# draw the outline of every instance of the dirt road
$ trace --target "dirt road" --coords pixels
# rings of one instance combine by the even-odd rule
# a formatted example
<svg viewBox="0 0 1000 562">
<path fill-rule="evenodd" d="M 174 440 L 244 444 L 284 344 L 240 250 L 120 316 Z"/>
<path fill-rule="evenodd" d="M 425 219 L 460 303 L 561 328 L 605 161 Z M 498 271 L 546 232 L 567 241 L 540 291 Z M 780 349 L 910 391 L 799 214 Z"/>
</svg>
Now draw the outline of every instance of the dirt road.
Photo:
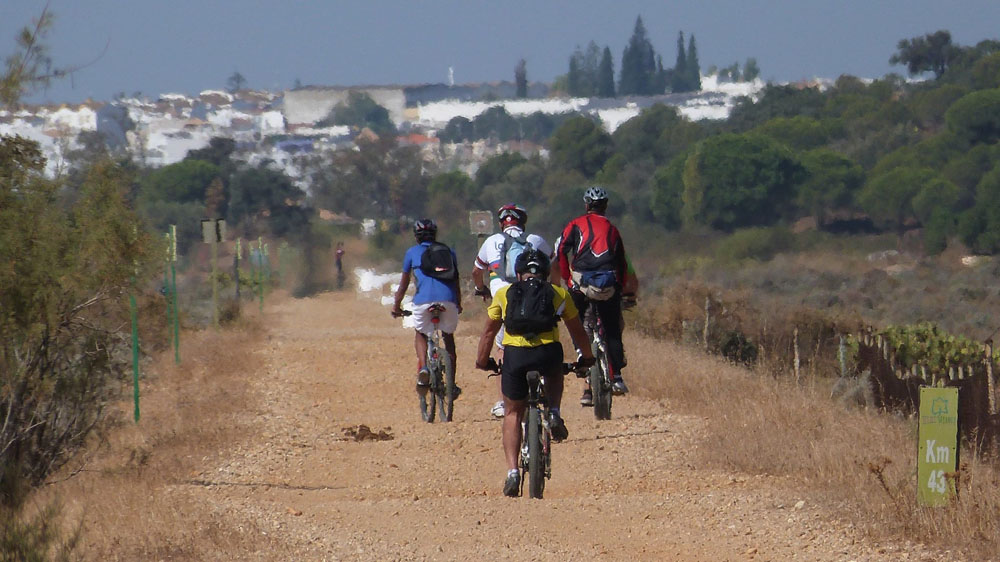
<svg viewBox="0 0 1000 562">
<path fill-rule="evenodd" d="M 495 382 L 471 366 L 481 322 L 464 321 L 458 333 L 459 383 L 464 389 L 451 424 L 419 422 L 413 383 L 412 331 L 403 328 L 377 300 L 345 292 L 298 300 L 275 300 L 266 307 L 269 334 L 258 352 L 259 369 L 248 374 L 261 413 L 246 421 L 250 434 L 245 444 L 205 460 L 189 481 L 176 484 L 169 492 L 214 514 L 214 523 L 267 537 L 263 547 L 236 557 L 257 560 L 794 560 L 867 560 L 932 559 L 912 548 L 869 544 L 848 524 L 832 519 L 828 511 L 781 480 L 704 470 L 692 462 L 703 420 L 674 415 L 660 402 L 644 397 L 644 381 L 665 369 L 683 368 L 667 343 L 628 338 L 632 394 L 615 402 L 612 421 L 599 422 L 575 402 L 582 387 L 570 380 L 564 412 L 570 439 L 554 447 L 553 473 L 543 501 L 505 498 L 501 492 L 505 470 L 500 444 L 500 423 L 488 415 L 496 396 Z M 344 431 L 363 425 L 392 439 L 354 441 Z M 233 559 L 233 552 L 204 552 L 204 559 Z"/>
</svg>

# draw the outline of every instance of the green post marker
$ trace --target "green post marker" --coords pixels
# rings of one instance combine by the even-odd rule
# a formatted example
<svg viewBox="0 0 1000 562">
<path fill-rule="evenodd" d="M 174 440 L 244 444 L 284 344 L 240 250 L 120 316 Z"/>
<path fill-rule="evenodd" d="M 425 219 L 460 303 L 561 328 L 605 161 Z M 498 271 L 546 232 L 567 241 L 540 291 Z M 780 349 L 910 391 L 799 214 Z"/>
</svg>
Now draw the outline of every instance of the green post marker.
<svg viewBox="0 0 1000 562">
<path fill-rule="evenodd" d="M 258 237 L 258 257 L 259 261 L 258 272 L 259 308 L 260 312 L 263 312 L 264 286 L 264 276 L 263 272 L 264 264 L 264 245 L 261 237 Z"/>
<path fill-rule="evenodd" d="M 237 311 L 239 311 L 241 305 L 240 300 L 241 295 L 240 290 L 240 269 L 239 264 L 241 257 L 241 238 L 237 238 L 235 242 L 234 272 L 236 303 Z"/>
<path fill-rule="evenodd" d="M 953 387 L 933 387 L 921 386 L 919 394 L 917 497 L 919 504 L 927 506 L 945 506 L 956 495 L 955 480 L 946 476 L 955 472 L 958 465 L 958 389 Z"/>
<path fill-rule="evenodd" d="M 173 324 L 172 303 L 170 277 L 170 270 L 169 266 L 171 259 L 171 243 L 170 232 L 164 233 L 165 249 L 164 278 L 164 296 L 166 300 L 167 326 L 168 345 L 173 346 L 172 328 Z"/>
<path fill-rule="evenodd" d="M 212 291 L 213 323 L 214 328 L 218 331 L 219 325 L 218 285 L 218 243 L 214 240 L 211 244 Z"/>
<path fill-rule="evenodd" d="M 132 361 L 133 367 L 134 397 L 134 420 L 137 424 L 140 417 L 139 394 L 139 345 L 138 334 L 137 303 L 134 293 L 129 293 L 132 343 Z"/>
<path fill-rule="evenodd" d="M 176 225 L 170 225 L 170 230 L 171 246 L 170 250 L 171 256 L 171 267 L 172 287 L 170 291 L 173 305 L 173 338 L 175 353 L 175 363 L 180 364 L 179 343 L 179 314 L 177 290 L 176 279 L 176 263 L 177 259 L 176 236 Z"/>
</svg>

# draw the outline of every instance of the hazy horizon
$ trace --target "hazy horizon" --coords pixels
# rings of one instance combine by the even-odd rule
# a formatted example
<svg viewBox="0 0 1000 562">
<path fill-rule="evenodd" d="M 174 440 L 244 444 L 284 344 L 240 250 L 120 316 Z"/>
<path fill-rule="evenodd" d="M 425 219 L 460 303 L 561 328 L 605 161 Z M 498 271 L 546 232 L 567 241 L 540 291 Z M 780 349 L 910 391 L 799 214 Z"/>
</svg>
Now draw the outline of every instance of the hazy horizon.
<svg viewBox="0 0 1000 562">
<path fill-rule="evenodd" d="M 517 0 L 492 4 L 456 0 L 421 2 L 386 0 L 368 3 L 292 2 L 281 4 L 259 0 L 227 0 L 142 4 L 120 0 L 13 0 L 0 5 L 0 54 L 5 58 L 15 50 L 15 34 L 48 7 L 57 19 L 47 39 L 55 68 L 78 67 L 76 71 L 24 101 L 39 103 L 79 102 L 86 99 L 109 100 L 119 93 L 154 96 L 167 93 L 195 94 L 206 89 L 223 89 L 234 71 L 245 76 L 247 87 L 279 91 L 299 84 L 336 86 L 447 83 L 452 68 L 456 83 L 512 80 L 517 61 L 525 58 L 528 80 L 548 82 L 567 71 L 569 57 L 577 46 L 584 47 L 592 40 L 611 49 L 617 71 L 637 16 L 642 17 L 649 38 L 666 68 L 675 65 L 677 32 L 695 36 L 702 70 L 756 58 L 764 80 L 781 82 L 836 77 L 843 74 L 875 79 L 891 72 L 906 75 L 905 68 L 887 63 L 898 41 L 942 29 L 950 30 L 954 42 L 965 46 L 995 37 L 995 25 L 1000 19 L 1000 1 L 974 0 L 945 3 L 935 0 L 889 0 L 880 2 L 773 0 L 754 4 L 741 0 L 657 2 L 650 0 L 623 0 L 613 4 L 591 0 L 536 2 Z"/>
</svg>

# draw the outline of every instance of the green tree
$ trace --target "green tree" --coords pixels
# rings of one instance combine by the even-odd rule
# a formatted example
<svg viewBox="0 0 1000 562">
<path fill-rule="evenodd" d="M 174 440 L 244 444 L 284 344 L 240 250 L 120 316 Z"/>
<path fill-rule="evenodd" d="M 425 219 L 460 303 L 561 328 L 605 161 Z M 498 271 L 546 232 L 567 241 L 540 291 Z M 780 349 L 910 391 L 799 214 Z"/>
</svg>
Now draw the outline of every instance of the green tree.
<svg viewBox="0 0 1000 562">
<path fill-rule="evenodd" d="M 667 165 L 656 169 L 650 181 L 652 194 L 651 201 L 651 211 L 659 225 L 669 230 L 678 230 L 682 225 L 682 218 L 684 186 L 683 174 L 688 155 L 684 154 L 676 157 Z"/>
<path fill-rule="evenodd" d="M 750 57 L 746 59 L 743 67 L 742 78 L 744 81 L 751 82 L 760 76 L 760 70 L 756 58 Z"/>
<path fill-rule="evenodd" d="M 501 142 L 517 139 L 521 137 L 519 124 L 507 111 L 503 105 L 497 105 L 489 108 L 475 117 L 472 122 L 476 138 L 482 139 L 487 138 L 494 139 Z"/>
<path fill-rule="evenodd" d="M 755 135 L 724 134 L 706 139 L 688 159 L 684 172 L 684 204 L 692 207 L 683 212 L 697 223 L 726 231 L 749 226 L 768 226 L 783 218 L 789 218 L 796 189 L 805 174 L 803 167 L 787 148 L 766 137 Z"/>
<path fill-rule="evenodd" d="M 828 148 L 817 148 L 802 155 L 802 162 L 807 175 L 799 187 L 797 203 L 800 209 L 815 217 L 821 225 L 825 222 L 830 213 L 840 210 L 854 208 L 856 195 L 863 183 L 864 173 L 860 166 L 846 157 Z"/>
<path fill-rule="evenodd" d="M 603 51 L 601 61 L 598 69 L 597 86 L 597 96 L 603 98 L 615 98 L 614 67 L 610 49 L 606 46 Z"/>
<path fill-rule="evenodd" d="M 991 89 L 972 92 L 954 102 L 945 114 L 945 120 L 950 130 L 973 143 L 993 143 L 1000 139 L 1000 89 Z"/>
<path fill-rule="evenodd" d="M 54 17 L 46 5 L 32 27 L 23 27 L 16 37 L 17 49 L 5 59 L 5 71 L 0 76 L 0 107 L 16 105 L 23 96 L 49 85 L 52 79 L 64 77 L 68 71 L 64 69 L 55 69 L 51 67 L 52 61 L 48 54 L 49 49 L 44 40 L 53 25 Z"/>
<path fill-rule="evenodd" d="M 701 91 L 701 75 L 700 64 L 698 58 L 695 36 L 691 34 L 688 45 L 687 54 L 687 58 L 685 66 L 686 76 L 686 83 L 687 91 Z"/>
<path fill-rule="evenodd" d="M 977 187 L 976 201 L 974 206 L 962 214 L 959 220 L 958 232 L 963 242 L 975 252 L 985 254 L 993 254 L 1000 251 L 1000 168 L 996 168 L 984 176 Z"/>
<path fill-rule="evenodd" d="M 390 118 L 387 110 L 378 104 L 366 93 L 352 90 L 348 92 L 348 99 L 344 102 L 337 104 L 328 116 L 316 124 L 322 127 L 333 125 L 344 125 L 359 129 L 368 128 L 378 135 L 395 135 L 396 131 L 395 125 Z"/>
<path fill-rule="evenodd" d="M 232 178 L 230 187 L 231 195 L 227 221 L 250 237 L 261 236 L 271 236 L 301 240 L 308 231 L 312 213 L 306 204 L 306 194 L 284 173 L 269 166 L 270 162 L 265 162 L 255 167 L 249 167 L 239 170 Z"/>
<path fill-rule="evenodd" d="M 777 117 L 766 122 L 754 129 L 754 132 L 768 136 L 785 144 L 791 148 L 798 150 L 809 150 L 825 145 L 829 142 L 833 125 L 830 120 L 824 121 L 800 115 L 793 117 Z"/>
<path fill-rule="evenodd" d="M 900 40 L 897 44 L 897 52 L 890 57 L 889 62 L 894 65 L 905 65 L 910 75 L 914 75 L 926 72 L 933 72 L 936 78 L 940 78 L 948 68 L 950 64 L 957 54 L 957 48 L 953 45 L 950 32 L 946 30 L 940 30 L 933 33 L 926 34 L 922 37 Z"/>
<path fill-rule="evenodd" d="M 128 338 L 120 332 L 122 325 L 128 326 L 127 307 L 120 296 L 132 288 L 136 275 L 144 270 L 146 241 L 126 198 L 130 179 L 121 168 L 106 160 L 92 166 L 73 205 L 61 205 L 58 197 L 59 185 L 42 177 L 45 162 L 36 144 L 16 136 L 0 138 L 0 261 L 0 371 L 0 501 L 4 531 L 8 531 L 7 509 L 19 507 L 29 486 L 41 485 L 50 474 L 76 456 L 105 418 L 105 407 L 117 398 L 116 391 L 129 369 Z"/>
<path fill-rule="evenodd" d="M 227 80 L 227 92 L 234 94 L 247 88 L 247 82 L 245 77 L 238 71 L 235 71 Z"/>
<path fill-rule="evenodd" d="M 938 178 L 937 173 L 928 168 L 899 167 L 872 178 L 859 193 L 859 202 L 878 227 L 894 229 L 900 236 L 912 221 L 918 220 L 914 207 L 914 199 L 925 187 L 933 184 Z"/>
<path fill-rule="evenodd" d="M 526 61 L 522 57 L 518 62 L 517 66 L 515 68 L 515 79 L 516 97 L 520 99 L 527 98 L 527 82 Z"/>
<path fill-rule="evenodd" d="M 558 128 L 549 140 L 550 156 L 552 165 L 557 168 L 576 170 L 588 178 L 592 178 L 603 166 L 605 162 L 613 154 L 613 141 L 600 125 L 586 117 L 578 116 L 569 119 Z"/>
<path fill-rule="evenodd" d="M 464 172 L 460 170 L 455 170 L 435 176 L 427 186 L 428 199 L 427 212 L 431 217 L 437 217 L 439 221 L 447 219 L 452 222 L 459 221 L 473 206 L 473 199 L 476 189 L 473 180 Z"/>
<path fill-rule="evenodd" d="M 475 131 L 472 121 L 465 117 L 461 116 L 456 116 L 449 120 L 442 132 L 438 136 L 442 142 L 456 143 L 475 139 Z"/>
<path fill-rule="evenodd" d="M 526 162 L 528 160 L 519 153 L 513 152 L 504 152 L 488 159 L 479 167 L 476 173 L 475 182 L 476 186 L 481 190 L 490 185 L 500 183 L 506 181 L 508 173 L 514 168 Z"/>
<path fill-rule="evenodd" d="M 683 31 L 679 31 L 677 42 L 677 53 L 675 65 L 672 71 L 670 87 L 673 92 L 683 92 L 690 91 L 688 82 L 689 76 L 687 67 L 688 59 L 685 49 L 684 36 Z"/>
<path fill-rule="evenodd" d="M 165 232 L 171 224 L 177 226 L 177 242 L 179 251 L 184 254 L 192 244 L 201 240 L 200 221 L 208 212 L 206 200 L 207 189 L 216 178 L 220 177 L 220 169 L 211 163 L 200 160 L 185 160 L 154 170 L 139 180 L 137 203 L 137 210 L 151 230 L 155 232 Z"/>
<path fill-rule="evenodd" d="M 656 68 L 656 55 L 651 43 L 648 38 L 641 16 L 637 16 L 632 36 L 623 51 L 621 67 L 621 72 L 618 90 L 620 95 L 650 95 L 662 92 L 655 92 L 654 87 Z"/>
</svg>

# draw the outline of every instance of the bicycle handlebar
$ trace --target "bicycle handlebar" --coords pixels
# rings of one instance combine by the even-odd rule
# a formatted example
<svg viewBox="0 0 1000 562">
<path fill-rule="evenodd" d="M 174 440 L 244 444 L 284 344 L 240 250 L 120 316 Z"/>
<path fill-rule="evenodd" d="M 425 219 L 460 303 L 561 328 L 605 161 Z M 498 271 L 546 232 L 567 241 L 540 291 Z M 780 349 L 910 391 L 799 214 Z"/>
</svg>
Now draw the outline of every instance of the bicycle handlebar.
<svg viewBox="0 0 1000 562">
<path fill-rule="evenodd" d="M 398 314 L 393 311 L 391 311 L 391 315 L 395 318 L 411 316 L 412 315 L 412 311 L 408 310 L 403 310 Z"/>
<path fill-rule="evenodd" d="M 563 375 L 573 372 L 580 376 L 586 373 L 592 365 L 582 361 L 575 362 L 564 362 L 561 366 Z M 489 371 L 488 377 L 497 376 L 499 375 L 502 367 L 502 362 L 497 362 L 494 358 L 490 357 L 487 366 L 482 370 Z"/>
</svg>

